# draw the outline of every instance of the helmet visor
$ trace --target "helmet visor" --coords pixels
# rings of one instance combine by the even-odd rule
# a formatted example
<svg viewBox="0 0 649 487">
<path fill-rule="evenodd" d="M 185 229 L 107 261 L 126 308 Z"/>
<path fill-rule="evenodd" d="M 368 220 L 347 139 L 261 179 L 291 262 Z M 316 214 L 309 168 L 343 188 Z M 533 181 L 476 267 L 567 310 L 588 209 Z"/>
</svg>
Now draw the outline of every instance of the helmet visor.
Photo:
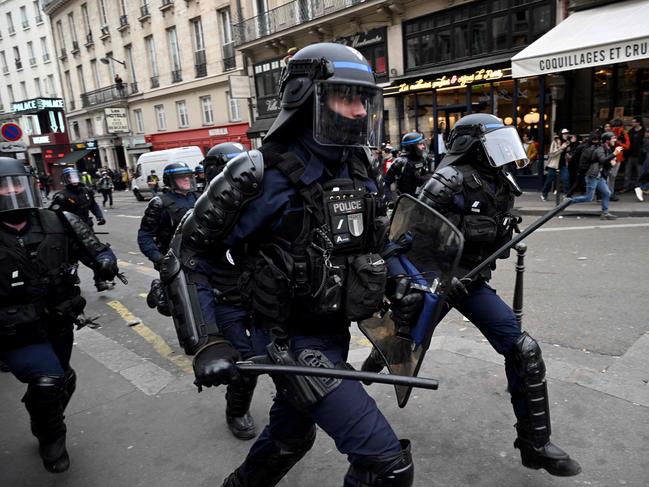
<svg viewBox="0 0 649 487">
<path fill-rule="evenodd" d="M 62 181 L 65 185 L 74 184 L 80 184 L 81 182 L 80 176 L 78 171 L 75 169 L 71 169 L 73 170 L 65 170 L 62 175 Z"/>
<path fill-rule="evenodd" d="M 22 209 L 30 209 L 39 208 L 42 203 L 40 192 L 37 187 L 35 179 L 28 175 L 15 175 L 0 177 L 0 212 L 10 211 Z"/>
<path fill-rule="evenodd" d="M 481 141 L 490 163 L 494 167 L 499 167 L 513 162 L 519 170 L 524 167 L 530 162 L 516 129 L 513 127 L 504 127 L 481 135 Z"/>
<path fill-rule="evenodd" d="M 196 191 L 196 186 L 195 177 L 193 173 L 187 172 L 183 172 L 181 173 L 172 175 L 170 178 L 171 184 L 171 189 L 177 191 Z"/>
<path fill-rule="evenodd" d="M 313 131 L 315 140 L 322 145 L 345 146 L 380 146 L 383 111 L 383 99 L 382 90 L 377 87 L 334 83 L 330 82 L 318 82 L 316 86 Z"/>
</svg>

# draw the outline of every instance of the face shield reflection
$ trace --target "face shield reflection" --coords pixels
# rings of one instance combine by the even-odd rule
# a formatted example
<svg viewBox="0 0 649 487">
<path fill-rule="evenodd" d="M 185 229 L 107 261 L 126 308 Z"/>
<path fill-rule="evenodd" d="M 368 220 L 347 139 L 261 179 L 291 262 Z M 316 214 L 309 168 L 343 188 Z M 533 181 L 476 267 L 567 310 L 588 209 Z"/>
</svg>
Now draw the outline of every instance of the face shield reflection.
<svg viewBox="0 0 649 487">
<path fill-rule="evenodd" d="M 376 87 L 321 82 L 316 85 L 315 96 L 314 125 L 314 138 L 320 145 L 349 146 L 379 146 L 381 139 L 381 133 L 383 109 L 383 102 L 382 91 Z"/>
<path fill-rule="evenodd" d="M 7 176 L 0 178 L 0 212 L 22 209 L 28 209 L 39 208 L 41 204 L 41 198 L 34 179 L 30 176 L 26 175 Z"/>
<path fill-rule="evenodd" d="M 519 170 L 524 167 L 530 162 L 515 127 L 504 127 L 482 135 L 481 140 L 484 149 L 489 159 L 490 164 L 494 167 L 499 167 L 513 162 Z"/>
</svg>

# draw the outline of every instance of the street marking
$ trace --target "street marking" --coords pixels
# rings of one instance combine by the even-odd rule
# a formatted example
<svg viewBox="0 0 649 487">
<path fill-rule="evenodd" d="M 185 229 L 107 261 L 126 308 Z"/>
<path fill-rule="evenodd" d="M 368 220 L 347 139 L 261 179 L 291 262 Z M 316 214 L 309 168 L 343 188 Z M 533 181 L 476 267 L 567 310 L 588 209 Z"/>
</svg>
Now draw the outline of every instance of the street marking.
<svg viewBox="0 0 649 487">
<path fill-rule="evenodd" d="M 582 226 L 564 227 L 546 228 L 542 228 L 535 231 L 537 232 L 552 232 L 565 231 L 582 230 L 605 229 L 635 228 L 638 227 L 649 227 L 649 223 L 638 223 L 636 224 L 622 224 L 600 225 Z"/>
<path fill-rule="evenodd" d="M 129 327 L 137 333 L 153 347 L 159 355 L 171 362 L 186 373 L 192 373 L 193 369 L 191 361 L 183 355 L 179 355 L 175 352 L 171 348 L 164 339 L 144 324 L 140 319 L 135 317 L 123 304 L 116 300 L 105 303 L 112 308 L 128 323 L 138 320 L 139 323 Z"/>
<path fill-rule="evenodd" d="M 110 215 L 113 216 L 127 218 L 137 219 L 141 219 L 143 217 L 140 215 L 129 215 L 119 214 L 117 215 Z"/>
<path fill-rule="evenodd" d="M 142 265 L 140 265 L 118 259 L 118 266 L 121 268 L 133 268 L 138 272 L 142 273 L 148 276 L 156 278 L 159 277 L 159 272 L 152 268 Z"/>
</svg>

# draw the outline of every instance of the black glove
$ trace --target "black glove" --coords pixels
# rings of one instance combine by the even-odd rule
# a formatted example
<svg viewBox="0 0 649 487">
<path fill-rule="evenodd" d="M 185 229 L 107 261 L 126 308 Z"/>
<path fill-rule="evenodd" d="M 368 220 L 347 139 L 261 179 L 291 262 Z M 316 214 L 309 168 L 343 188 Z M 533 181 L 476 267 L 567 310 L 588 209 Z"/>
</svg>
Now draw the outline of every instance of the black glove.
<svg viewBox="0 0 649 487">
<path fill-rule="evenodd" d="M 393 294 L 390 298 L 392 314 L 393 319 L 397 328 L 408 328 L 414 325 L 421 312 L 424 300 L 422 292 L 417 290 L 410 290 L 409 278 L 403 278 L 396 282 L 396 288 Z"/>
<path fill-rule="evenodd" d="M 154 269 L 158 271 L 160 271 L 160 269 L 161 265 L 164 260 L 164 255 L 161 254 L 153 260 Z"/>
<path fill-rule="evenodd" d="M 147 304 L 151 309 L 157 308 L 158 312 L 165 316 L 171 316 L 171 312 L 169 308 L 169 304 L 160 279 L 154 279 L 151 284 L 151 287 L 146 299 Z"/>
<path fill-rule="evenodd" d="M 98 218 L 97 221 L 97 225 L 102 226 L 100 225 L 104 225 L 106 224 L 106 220 L 103 218 Z"/>
<path fill-rule="evenodd" d="M 119 272 L 118 266 L 114 261 L 108 260 L 101 260 L 99 264 L 97 271 L 102 280 L 108 281 L 112 281 L 116 277 Z"/>
<path fill-rule="evenodd" d="M 231 383 L 240 380 L 240 376 L 235 364 L 240 358 L 239 353 L 234 349 L 230 343 L 224 340 L 218 340 L 207 345 L 198 351 L 193 361 L 193 366 L 195 377 L 194 384 L 201 390 L 202 386 L 208 387 Z"/>
<path fill-rule="evenodd" d="M 459 279 L 457 277 L 453 277 L 451 282 L 449 288 L 447 295 L 447 301 L 453 306 L 457 306 L 468 294 L 467 290 L 464 283 Z"/>
</svg>

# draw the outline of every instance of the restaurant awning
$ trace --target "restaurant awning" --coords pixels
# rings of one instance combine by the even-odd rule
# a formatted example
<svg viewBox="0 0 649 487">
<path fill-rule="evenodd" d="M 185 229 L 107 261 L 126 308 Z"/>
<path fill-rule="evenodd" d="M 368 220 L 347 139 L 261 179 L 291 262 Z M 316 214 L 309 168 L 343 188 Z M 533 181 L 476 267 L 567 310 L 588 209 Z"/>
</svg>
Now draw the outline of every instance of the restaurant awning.
<svg viewBox="0 0 649 487">
<path fill-rule="evenodd" d="M 80 160 L 87 155 L 96 149 L 85 149 L 83 150 L 79 150 L 71 152 L 67 154 L 61 158 L 56 161 L 56 164 L 73 164 Z"/>
<path fill-rule="evenodd" d="M 574 13 L 540 38 L 512 58 L 512 77 L 519 78 L 612 64 L 649 58 L 649 0 L 628 0 Z"/>
</svg>

